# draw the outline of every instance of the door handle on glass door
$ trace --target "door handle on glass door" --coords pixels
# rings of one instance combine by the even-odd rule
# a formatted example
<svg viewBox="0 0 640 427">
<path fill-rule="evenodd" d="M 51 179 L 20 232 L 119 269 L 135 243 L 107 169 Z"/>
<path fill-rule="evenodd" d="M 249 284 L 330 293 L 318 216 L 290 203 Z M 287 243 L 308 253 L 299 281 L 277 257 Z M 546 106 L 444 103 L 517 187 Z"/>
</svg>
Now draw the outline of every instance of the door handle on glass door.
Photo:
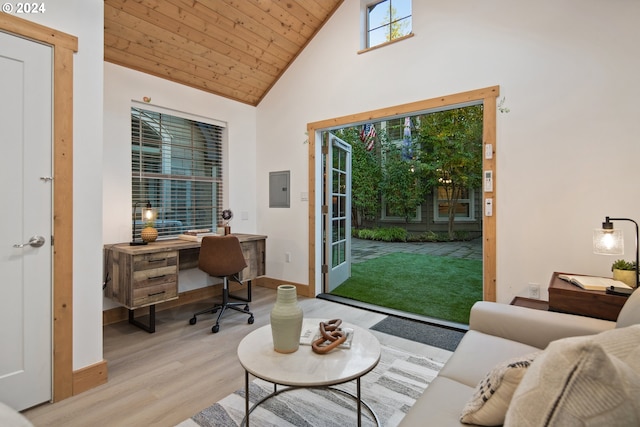
<svg viewBox="0 0 640 427">
<path fill-rule="evenodd" d="M 13 247 L 16 248 L 22 248 L 28 245 L 32 246 L 33 247 L 39 247 L 43 246 L 45 242 L 45 238 L 42 236 L 37 235 L 30 238 L 29 242 L 21 244 L 14 244 Z"/>
</svg>

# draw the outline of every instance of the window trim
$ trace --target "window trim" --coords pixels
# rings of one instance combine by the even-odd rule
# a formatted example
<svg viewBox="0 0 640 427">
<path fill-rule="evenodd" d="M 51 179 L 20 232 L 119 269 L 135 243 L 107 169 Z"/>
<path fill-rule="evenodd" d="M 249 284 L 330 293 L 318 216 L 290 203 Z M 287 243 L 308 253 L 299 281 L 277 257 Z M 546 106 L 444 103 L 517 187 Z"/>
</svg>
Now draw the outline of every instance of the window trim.
<svg viewBox="0 0 640 427">
<path fill-rule="evenodd" d="M 405 40 L 414 36 L 413 26 L 412 24 L 408 34 L 390 40 L 373 46 L 369 46 L 368 39 L 369 30 L 368 19 L 368 14 L 369 8 L 386 0 L 360 0 L 360 45 L 361 49 L 357 51 L 357 54 L 361 54 L 373 50 L 390 45 L 399 41 Z M 413 4 L 411 5 L 411 18 L 413 21 Z M 414 0 L 409 0 L 412 4 Z"/>
<path fill-rule="evenodd" d="M 380 220 L 387 222 L 398 222 L 404 223 L 406 222 L 404 217 L 388 215 L 386 214 L 387 208 L 386 200 L 382 197 Z M 422 203 L 416 206 L 416 211 L 414 216 L 409 219 L 409 223 L 422 223 L 422 209 L 423 205 Z"/>
<path fill-rule="evenodd" d="M 468 188 L 469 194 L 469 199 L 459 199 L 457 203 L 464 202 L 468 202 L 469 208 L 470 216 L 462 217 L 454 216 L 454 222 L 475 222 L 476 220 L 475 204 L 476 196 L 476 189 L 472 188 Z M 448 217 L 443 217 L 439 215 L 439 204 L 440 200 L 438 197 L 438 188 L 434 186 L 433 193 L 433 205 L 434 215 L 433 219 L 434 223 L 448 223 Z"/>
<path fill-rule="evenodd" d="M 189 169 L 189 173 L 185 174 L 180 173 L 174 174 L 171 167 L 166 174 L 164 168 L 160 171 L 149 170 L 143 171 L 143 164 L 134 162 L 134 153 L 143 135 L 136 135 L 136 129 L 130 128 L 131 148 L 131 161 L 130 165 L 131 179 L 131 206 L 137 201 L 140 206 L 152 195 L 144 195 L 140 191 L 141 186 L 134 185 L 134 181 L 149 180 L 147 184 L 139 184 L 145 186 L 152 185 L 157 180 L 162 189 L 176 181 L 183 182 L 186 187 L 173 189 L 179 193 L 186 191 L 185 207 L 190 211 L 194 222 L 187 221 L 176 228 L 172 225 L 159 233 L 159 239 L 176 237 L 187 229 L 198 228 L 196 229 L 208 228 L 215 231 L 220 222 L 219 213 L 223 210 L 225 190 L 225 156 L 227 132 L 227 123 L 218 120 L 154 105 L 132 101 L 130 108 L 130 116 L 133 121 L 135 110 L 140 110 L 139 120 L 143 118 L 144 112 L 156 114 L 167 117 L 183 120 L 187 123 L 187 127 L 200 124 L 209 125 L 218 129 L 212 130 L 216 136 L 214 151 L 215 160 L 211 167 L 220 169 L 212 176 L 197 174 L 197 169 Z M 210 224 L 200 224 L 194 214 L 198 209 L 198 204 L 193 204 L 186 201 L 193 197 L 192 191 L 198 191 L 192 187 L 199 182 L 211 184 L 213 210 Z M 162 211 L 169 212 L 174 208 L 174 195 L 169 195 L 169 200 L 161 194 L 155 194 L 156 198 L 151 198 L 151 204 L 156 212 Z M 152 122 L 145 121 L 147 126 L 156 132 L 161 141 L 158 150 L 167 145 L 173 147 L 172 137 L 164 133 L 169 131 L 158 127 Z M 200 153 L 212 152 L 208 146 L 195 146 L 192 138 L 187 138 L 192 141 L 188 146 L 188 150 Z M 182 219 L 158 216 L 157 221 L 162 221 L 168 224 Z M 143 227 L 139 226 L 135 238 L 139 238 L 139 233 Z M 169 163 L 180 160 L 171 156 Z M 136 213 L 132 219 L 138 223 Z M 164 201 L 159 204 L 157 200 Z M 161 160 L 164 165 L 166 160 Z M 133 169 L 137 166 L 140 170 Z M 153 162 L 149 164 L 153 167 Z"/>
</svg>

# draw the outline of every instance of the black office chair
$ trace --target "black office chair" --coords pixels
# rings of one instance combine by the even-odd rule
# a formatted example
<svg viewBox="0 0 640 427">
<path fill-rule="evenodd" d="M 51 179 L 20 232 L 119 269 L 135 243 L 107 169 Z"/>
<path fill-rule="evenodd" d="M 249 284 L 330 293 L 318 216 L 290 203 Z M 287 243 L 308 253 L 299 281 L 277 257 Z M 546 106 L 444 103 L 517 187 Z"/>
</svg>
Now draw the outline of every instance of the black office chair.
<svg viewBox="0 0 640 427">
<path fill-rule="evenodd" d="M 254 317 L 249 308 L 248 304 L 244 302 L 229 302 L 229 278 L 230 278 L 242 284 L 239 274 L 247 265 L 243 255 L 239 240 L 234 235 L 228 235 L 224 236 L 207 236 L 202 239 L 198 263 L 198 268 L 212 276 L 223 279 L 222 302 L 204 310 L 195 313 L 189 322 L 192 325 L 196 324 L 198 315 L 209 313 L 215 313 L 220 310 L 215 324 L 212 328 L 213 333 L 219 332 L 219 321 L 226 309 L 233 309 L 249 315 L 248 321 L 249 325 L 254 323 Z M 244 309 L 239 307 L 244 305 Z"/>
</svg>

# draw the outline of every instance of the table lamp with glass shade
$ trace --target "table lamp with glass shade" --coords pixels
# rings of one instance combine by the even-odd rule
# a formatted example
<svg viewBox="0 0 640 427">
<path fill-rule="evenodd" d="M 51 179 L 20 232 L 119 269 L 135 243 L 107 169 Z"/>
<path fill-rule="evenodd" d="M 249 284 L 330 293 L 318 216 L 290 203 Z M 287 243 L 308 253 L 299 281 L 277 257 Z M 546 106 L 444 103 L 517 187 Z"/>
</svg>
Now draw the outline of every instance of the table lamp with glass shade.
<svg viewBox="0 0 640 427">
<path fill-rule="evenodd" d="M 635 270 L 636 288 L 638 288 L 639 282 L 639 269 L 638 225 L 634 220 L 627 218 L 611 218 L 607 216 L 602 224 L 602 228 L 593 230 L 593 249 L 595 254 L 612 255 L 620 255 L 624 254 L 624 240 L 622 230 L 618 229 L 614 229 L 612 221 L 629 221 L 634 223 L 635 227 L 635 246 L 636 250 L 635 257 Z"/>
<path fill-rule="evenodd" d="M 133 226 L 131 246 L 146 245 L 147 242 L 140 240 L 136 240 L 136 222 L 135 215 L 136 217 L 137 208 L 140 203 L 137 201 L 134 205 Z M 153 209 L 149 201 L 148 201 L 145 208 L 142 209 L 141 216 L 142 222 L 146 223 L 150 221 L 153 221 L 154 215 Z"/>
</svg>

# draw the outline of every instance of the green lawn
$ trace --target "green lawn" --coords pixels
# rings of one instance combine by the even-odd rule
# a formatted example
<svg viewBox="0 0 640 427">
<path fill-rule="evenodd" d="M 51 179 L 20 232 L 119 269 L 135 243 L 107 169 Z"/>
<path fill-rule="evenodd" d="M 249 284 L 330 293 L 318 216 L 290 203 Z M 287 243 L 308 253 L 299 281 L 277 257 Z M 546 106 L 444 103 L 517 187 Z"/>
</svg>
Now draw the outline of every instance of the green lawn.
<svg viewBox="0 0 640 427">
<path fill-rule="evenodd" d="M 420 254 L 393 253 L 360 263 L 352 264 L 352 277 L 336 288 L 331 294 L 398 310 L 460 323 L 468 324 L 470 307 L 477 301 L 482 300 L 482 261 Z"/>
</svg>

